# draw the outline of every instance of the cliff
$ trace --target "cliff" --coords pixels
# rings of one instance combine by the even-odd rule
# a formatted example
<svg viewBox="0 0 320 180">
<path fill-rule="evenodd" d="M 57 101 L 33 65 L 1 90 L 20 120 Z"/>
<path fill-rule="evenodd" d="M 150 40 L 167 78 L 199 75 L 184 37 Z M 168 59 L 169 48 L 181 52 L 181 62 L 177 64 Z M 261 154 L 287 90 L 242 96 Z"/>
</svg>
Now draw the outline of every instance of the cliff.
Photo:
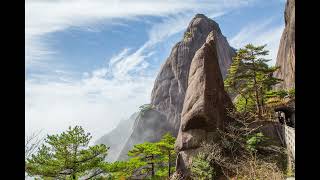
<svg viewBox="0 0 320 180">
<path fill-rule="evenodd" d="M 284 30 L 281 38 L 278 52 L 277 57 L 276 65 L 281 67 L 280 68 L 279 70 L 275 72 L 274 76 L 278 78 L 283 79 L 283 82 L 276 86 L 276 89 L 280 89 L 278 88 L 285 89 L 294 88 L 295 86 L 295 0 L 287 0 L 284 16 L 285 18 L 285 28 Z"/>
</svg>

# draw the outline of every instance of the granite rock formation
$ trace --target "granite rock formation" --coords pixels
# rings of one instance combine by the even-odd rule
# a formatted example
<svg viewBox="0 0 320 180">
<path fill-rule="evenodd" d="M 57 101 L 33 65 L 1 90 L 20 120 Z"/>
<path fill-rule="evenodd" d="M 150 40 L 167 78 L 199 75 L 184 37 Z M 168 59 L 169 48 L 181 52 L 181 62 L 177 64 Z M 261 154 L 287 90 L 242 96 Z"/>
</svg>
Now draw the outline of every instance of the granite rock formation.
<svg viewBox="0 0 320 180">
<path fill-rule="evenodd" d="M 177 170 L 181 171 L 185 174 L 189 174 L 187 168 L 192 160 L 192 156 L 197 152 L 200 146 L 201 142 L 215 138 L 216 129 L 222 129 L 227 119 L 227 108 L 232 108 L 233 106 L 230 97 L 224 89 L 223 78 L 220 71 L 219 60 L 219 33 L 214 30 L 208 36 L 205 43 L 203 45 L 196 53 L 191 63 L 188 80 L 188 85 L 183 105 L 183 109 L 181 115 L 181 123 L 177 140 L 175 146 L 176 150 L 179 152 L 177 160 Z"/>
<path fill-rule="evenodd" d="M 229 67 L 232 61 L 232 58 L 235 54 L 234 49 L 230 47 L 226 39 L 222 34 L 218 24 L 214 21 L 201 14 L 197 14 L 190 23 L 185 33 L 184 39 L 176 44 L 173 48 L 170 55 L 166 61 L 162 66 L 160 71 L 155 81 L 154 87 L 152 91 L 151 100 L 151 104 L 160 112 L 166 115 L 168 123 L 172 129 L 172 133 L 176 136 L 180 125 L 180 117 L 187 87 L 188 77 L 191 61 L 195 53 L 204 43 L 209 33 L 214 30 L 218 33 L 216 37 L 220 69 L 221 69 L 222 77 L 225 78 Z"/>
<path fill-rule="evenodd" d="M 280 89 L 278 88 L 285 89 L 294 88 L 295 86 L 295 0 L 287 0 L 284 16 L 285 16 L 285 28 L 284 30 L 281 38 L 278 52 L 277 57 L 276 65 L 281 67 L 280 68 L 279 70 L 275 72 L 274 76 L 278 78 L 283 79 L 283 82 L 276 86 L 276 89 Z"/>
<path fill-rule="evenodd" d="M 158 75 L 155 81 L 151 96 L 151 103 L 154 108 L 153 113 L 155 117 L 150 116 L 150 119 L 145 117 L 136 121 L 131 134 L 122 150 L 118 159 L 121 160 L 127 158 L 127 152 L 132 148 L 134 144 L 142 143 L 148 141 L 156 141 L 160 140 L 163 134 L 170 131 L 172 135 L 177 136 L 180 125 L 180 114 L 181 114 L 186 92 L 190 66 L 192 60 L 197 50 L 204 44 L 209 33 L 213 31 L 217 32 L 215 38 L 217 51 L 218 61 L 222 78 L 226 78 L 227 70 L 232 63 L 232 58 L 235 54 L 235 50 L 231 47 L 229 45 L 226 39 L 222 34 L 218 24 L 214 21 L 202 14 L 197 14 L 190 22 L 184 36 L 183 40 L 177 43 L 173 48 L 168 58 L 162 66 Z M 145 131 L 144 135 L 140 134 Z"/>
</svg>

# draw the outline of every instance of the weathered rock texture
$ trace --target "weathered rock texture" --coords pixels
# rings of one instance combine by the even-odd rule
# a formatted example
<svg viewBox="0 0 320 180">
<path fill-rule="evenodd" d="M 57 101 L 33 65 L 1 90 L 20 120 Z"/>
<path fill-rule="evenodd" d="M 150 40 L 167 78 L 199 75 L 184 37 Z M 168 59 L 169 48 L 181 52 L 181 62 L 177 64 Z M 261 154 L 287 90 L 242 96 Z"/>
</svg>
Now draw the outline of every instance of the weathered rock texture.
<svg viewBox="0 0 320 180">
<path fill-rule="evenodd" d="M 177 169 L 187 174 L 187 167 L 191 161 L 191 157 L 197 152 L 201 142 L 214 138 L 217 129 L 222 129 L 227 119 L 227 108 L 232 108 L 232 102 L 228 94 L 224 89 L 223 78 L 220 71 L 219 60 L 219 33 L 214 30 L 208 36 L 205 43 L 196 53 L 191 63 L 188 81 L 188 85 L 184 101 L 183 108 L 181 115 L 181 124 L 175 147 L 177 151 L 179 151 L 177 162 Z"/>
<path fill-rule="evenodd" d="M 285 28 L 282 35 L 277 56 L 277 60 L 276 65 L 281 67 L 280 68 L 277 72 L 276 71 L 274 76 L 276 77 L 284 80 L 283 82 L 276 86 L 276 88 L 281 88 L 285 89 L 294 88 L 295 86 L 295 0 L 287 0 L 285 11 L 284 16 L 285 14 Z"/>
<path fill-rule="evenodd" d="M 160 71 L 155 81 L 151 96 L 151 105 L 155 108 L 154 117 L 150 115 L 150 119 L 145 117 L 139 120 L 136 120 L 137 122 L 133 129 L 132 133 L 121 152 L 118 160 L 125 159 L 128 151 L 132 148 L 134 144 L 142 143 L 148 141 L 156 141 L 160 140 L 163 134 L 167 132 L 171 132 L 173 136 L 177 136 L 180 125 L 180 115 L 182 111 L 183 104 L 187 87 L 190 65 L 196 51 L 204 44 L 209 33 L 214 30 L 216 33 L 215 37 L 218 60 L 219 65 L 221 70 L 220 75 L 224 78 L 235 54 L 234 49 L 230 47 L 226 39 L 222 34 L 218 24 L 212 20 L 201 14 L 197 14 L 190 23 L 185 33 L 184 39 L 176 44 L 173 48 L 167 60 L 162 66 Z"/>
<path fill-rule="evenodd" d="M 187 87 L 188 77 L 191 61 L 195 53 L 204 43 L 209 33 L 214 30 L 217 32 L 216 43 L 217 41 L 217 48 L 219 59 L 219 63 L 223 79 L 227 75 L 227 70 L 232 62 L 232 58 L 235 54 L 235 52 L 229 45 L 226 39 L 222 34 L 218 24 L 212 20 L 201 14 L 197 14 L 190 23 L 185 33 L 184 39 L 176 44 L 173 48 L 170 55 L 164 64 L 163 64 L 155 82 L 151 97 L 151 102 L 158 111 L 166 115 L 168 123 L 172 129 L 174 135 L 177 134 L 180 124 L 180 117 Z"/>
</svg>

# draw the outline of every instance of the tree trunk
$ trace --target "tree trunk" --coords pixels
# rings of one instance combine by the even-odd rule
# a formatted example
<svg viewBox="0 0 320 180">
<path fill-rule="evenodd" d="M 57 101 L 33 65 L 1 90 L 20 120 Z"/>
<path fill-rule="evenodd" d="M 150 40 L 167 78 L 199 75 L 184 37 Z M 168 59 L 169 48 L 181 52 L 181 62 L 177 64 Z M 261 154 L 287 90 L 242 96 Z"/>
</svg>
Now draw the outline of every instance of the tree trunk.
<svg viewBox="0 0 320 180">
<path fill-rule="evenodd" d="M 247 103 L 248 99 L 246 97 L 245 99 L 245 107 L 244 112 L 248 111 L 247 110 Z"/>
<path fill-rule="evenodd" d="M 252 60 L 253 70 L 254 75 L 253 79 L 254 81 L 254 85 L 256 100 L 256 104 L 258 112 L 258 117 L 261 118 L 262 116 L 259 98 L 259 92 L 257 82 L 256 76 L 257 77 L 256 69 L 254 60 Z M 253 53 L 250 54 L 253 56 Z"/>
<path fill-rule="evenodd" d="M 264 102 L 263 97 L 263 89 L 261 86 L 260 90 L 261 98 L 261 104 L 262 114 L 266 113 L 265 112 Z"/>
<path fill-rule="evenodd" d="M 171 154 L 169 149 L 168 152 L 168 175 L 169 179 L 171 175 L 170 169 L 171 171 L 171 162 L 170 164 L 171 160 Z"/>
<path fill-rule="evenodd" d="M 261 109 L 259 101 L 259 94 L 257 90 L 257 87 L 255 91 L 256 101 L 256 105 L 258 113 L 258 117 L 261 118 L 262 116 Z"/>
<path fill-rule="evenodd" d="M 154 166 L 153 158 L 154 160 L 154 155 L 151 155 L 151 159 L 152 161 L 151 165 L 152 177 L 156 176 L 155 175 Z"/>
</svg>

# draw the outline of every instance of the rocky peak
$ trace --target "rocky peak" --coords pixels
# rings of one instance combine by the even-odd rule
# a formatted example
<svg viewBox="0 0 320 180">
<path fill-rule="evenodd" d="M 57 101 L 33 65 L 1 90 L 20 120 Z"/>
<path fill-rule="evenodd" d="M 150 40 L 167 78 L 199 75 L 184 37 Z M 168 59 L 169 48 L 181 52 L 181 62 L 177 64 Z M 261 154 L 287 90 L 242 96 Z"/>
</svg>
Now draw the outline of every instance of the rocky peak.
<svg viewBox="0 0 320 180">
<path fill-rule="evenodd" d="M 120 154 L 119 159 L 125 159 L 127 151 L 132 148 L 134 144 L 138 144 L 148 141 L 159 141 L 164 133 L 168 132 L 177 137 L 180 125 L 180 117 L 187 88 L 190 66 L 192 60 L 196 52 L 206 41 L 208 34 L 212 31 L 216 31 L 215 38 L 217 53 L 217 61 L 219 65 L 219 71 L 215 72 L 219 74 L 219 77 L 224 78 L 235 54 L 235 52 L 229 45 L 226 39 L 222 34 L 218 24 L 204 15 L 202 14 L 197 14 L 190 22 L 182 40 L 173 47 L 169 56 L 162 66 L 158 75 L 155 81 L 151 96 L 151 103 L 153 108 L 152 112 L 152 116 L 138 117 L 135 122 L 132 132 Z"/>
<path fill-rule="evenodd" d="M 195 53 L 204 43 L 209 33 L 214 30 L 217 32 L 217 36 L 219 43 L 218 47 L 219 51 L 219 65 L 220 65 L 223 78 L 225 77 L 228 69 L 232 61 L 232 56 L 236 53 L 229 45 L 226 39 L 222 34 L 218 24 L 214 21 L 202 14 L 197 14 L 190 22 L 184 36 L 183 40 L 177 43 L 173 48 L 167 60 L 162 66 L 160 71 L 155 81 L 154 87 L 152 91 L 151 100 L 152 105 L 160 112 L 166 115 L 168 123 L 172 128 L 172 133 L 176 136 L 180 125 L 180 116 L 187 86 L 188 77 L 191 61 Z"/>
</svg>

